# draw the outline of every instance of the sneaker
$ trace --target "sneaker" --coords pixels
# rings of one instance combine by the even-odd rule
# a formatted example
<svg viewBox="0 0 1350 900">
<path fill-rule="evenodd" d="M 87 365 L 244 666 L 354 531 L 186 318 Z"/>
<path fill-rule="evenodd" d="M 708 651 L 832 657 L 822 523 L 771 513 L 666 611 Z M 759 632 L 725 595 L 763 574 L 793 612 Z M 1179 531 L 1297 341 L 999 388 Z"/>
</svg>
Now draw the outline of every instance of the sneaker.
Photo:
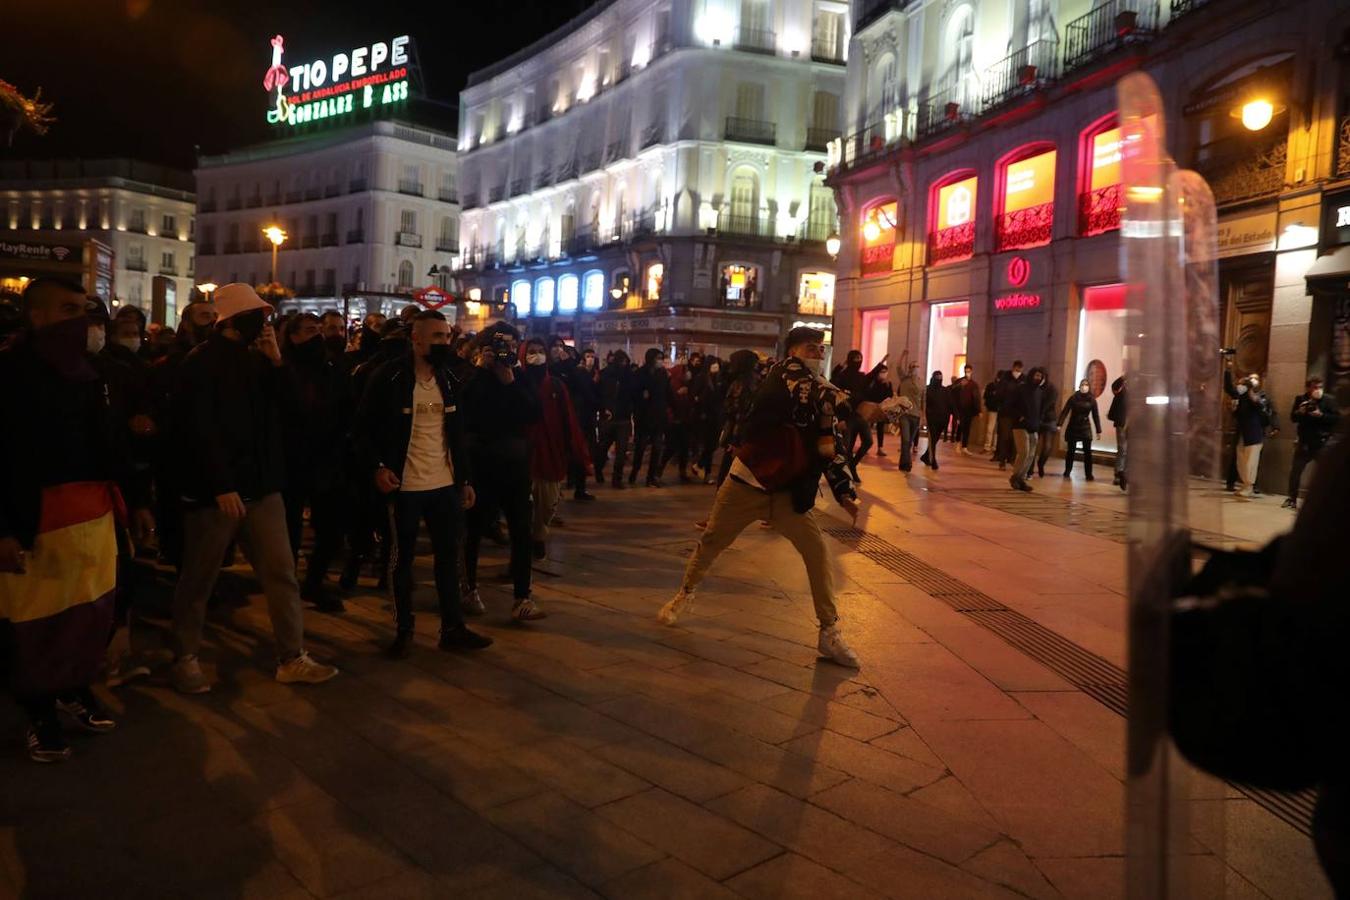
<svg viewBox="0 0 1350 900">
<path fill-rule="evenodd" d="M 481 598 L 479 591 L 475 588 L 470 590 L 463 594 L 461 601 L 461 609 L 464 614 L 471 616 L 479 616 L 485 614 L 485 606 Z"/>
<path fill-rule="evenodd" d="M 1282 504 L 1282 508 L 1287 509 L 1297 509 L 1296 502 L 1294 498 L 1290 497 L 1285 500 Z"/>
<path fill-rule="evenodd" d="M 539 560 L 545 559 L 547 555 L 547 550 L 545 542 L 541 540 L 532 541 L 532 554 L 534 559 Z"/>
<path fill-rule="evenodd" d="M 680 615 L 692 607 L 695 597 L 695 592 L 683 588 L 658 611 L 657 618 L 660 623 L 667 626 L 675 625 Z"/>
<path fill-rule="evenodd" d="M 194 655 L 180 657 L 171 668 L 171 680 L 175 689 L 181 693 L 190 694 L 203 694 L 210 691 L 211 687 L 200 667 L 198 657 Z"/>
<path fill-rule="evenodd" d="M 394 639 L 383 653 L 387 658 L 399 660 L 408 658 L 411 652 L 413 637 L 411 632 L 399 631 Z"/>
<path fill-rule="evenodd" d="M 64 762 L 71 757 L 71 749 L 61 732 L 58 721 L 53 720 L 29 727 L 26 738 L 29 758 L 38 763 Z"/>
<path fill-rule="evenodd" d="M 707 529 L 709 519 L 705 519 L 695 522 L 695 528 L 701 531 Z"/>
<path fill-rule="evenodd" d="M 449 631 L 442 631 L 438 643 L 439 649 L 449 651 L 474 650 L 484 649 L 492 645 L 494 641 L 491 637 L 478 634 L 470 630 L 463 624 Z"/>
<path fill-rule="evenodd" d="M 886 457 L 889 455 L 883 450 L 879 448 L 876 452 L 876 457 Z"/>
<path fill-rule="evenodd" d="M 110 666 L 106 676 L 106 684 L 110 687 L 118 687 L 137 678 L 148 676 L 151 672 L 150 666 L 136 659 L 131 652 L 121 654 Z"/>
<path fill-rule="evenodd" d="M 309 656 L 307 652 L 303 651 L 297 657 L 279 664 L 276 670 L 276 681 L 283 683 L 295 683 L 318 684 L 328 681 L 337 675 L 339 670 L 335 667 L 319 663 Z"/>
<path fill-rule="evenodd" d="M 58 700 L 56 705 L 58 710 L 68 716 L 83 730 L 93 733 L 104 733 L 116 729 L 116 722 L 95 702 L 89 703 L 83 702 L 78 698 L 73 697 L 67 700 Z"/>
<path fill-rule="evenodd" d="M 1090 474 L 1085 474 L 1085 481 L 1091 482 L 1095 481 L 1094 475 Z"/>
<path fill-rule="evenodd" d="M 547 614 L 530 598 L 524 598 L 516 601 L 513 607 L 511 615 L 516 622 L 534 621 L 546 618 Z"/>
<path fill-rule="evenodd" d="M 574 501 L 583 502 L 592 502 L 597 499 L 595 495 L 583 490 L 584 491 L 574 493 L 573 498 Z"/>
<path fill-rule="evenodd" d="M 856 655 L 843 639 L 839 626 L 837 624 L 819 629 L 818 650 L 821 656 L 847 668 L 860 668 L 860 663 Z"/>
</svg>

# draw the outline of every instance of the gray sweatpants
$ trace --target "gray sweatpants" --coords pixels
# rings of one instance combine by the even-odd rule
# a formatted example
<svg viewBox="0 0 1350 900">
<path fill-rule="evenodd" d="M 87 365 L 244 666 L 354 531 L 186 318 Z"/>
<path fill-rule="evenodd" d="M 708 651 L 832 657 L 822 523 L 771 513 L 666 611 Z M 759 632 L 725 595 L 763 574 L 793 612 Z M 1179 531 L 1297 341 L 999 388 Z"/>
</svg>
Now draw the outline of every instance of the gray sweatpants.
<svg viewBox="0 0 1350 900">
<path fill-rule="evenodd" d="M 278 492 L 246 503 L 246 516 L 241 520 L 231 518 L 215 507 L 189 510 L 184 517 L 184 545 L 182 562 L 173 600 L 173 627 L 179 656 L 198 655 L 206 616 L 206 608 L 219 574 L 226 549 L 236 539 L 262 585 L 266 598 L 279 660 L 288 661 L 302 652 L 303 624 L 301 603 L 287 527 L 283 500 Z"/>
</svg>

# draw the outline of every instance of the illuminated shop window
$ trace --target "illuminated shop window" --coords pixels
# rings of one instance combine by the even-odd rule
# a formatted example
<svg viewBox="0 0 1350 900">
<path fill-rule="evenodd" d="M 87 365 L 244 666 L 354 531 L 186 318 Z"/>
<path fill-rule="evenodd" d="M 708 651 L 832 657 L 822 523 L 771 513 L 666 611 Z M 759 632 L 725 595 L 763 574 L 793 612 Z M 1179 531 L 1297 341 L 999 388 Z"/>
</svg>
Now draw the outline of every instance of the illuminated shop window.
<svg viewBox="0 0 1350 900">
<path fill-rule="evenodd" d="M 605 274 L 597 269 L 586 273 L 584 277 L 584 289 L 582 302 L 584 311 L 597 311 L 604 309 L 605 297 Z"/>
<path fill-rule="evenodd" d="M 1083 236 L 1090 236 L 1119 229 L 1123 202 L 1121 190 L 1121 141 L 1120 130 L 1113 115 L 1084 133 L 1081 184 L 1079 207 L 1079 230 Z"/>
<path fill-rule="evenodd" d="M 834 273 L 818 272 L 803 272 L 800 276 L 797 306 L 798 313 L 806 315 L 832 316 L 835 285 L 835 277 Z"/>
<path fill-rule="evenodd" d="M 892 270 L 898 229 L 898 202 L 891 200 L 875 204 L 865 210 L 861 223 L 861 248 L 860 271 L 863 276 L 885 273 Z"/>
<path fill-rule="evenodd" d="M 935 304 L 930 309 L 929 341 L 925 379 L 934 371 L 942 371 L 945 383 L 949 383 L 952 375 L 962 372 L 967 361 L 967 347 L 969 327 L 969 301 L 959 302 Z"/>
<path fill-rule="evenodd" d="M 553 278 L 545 277 L 537 280 L 535 284 L 534 299 L 534 313 L 540 315 L 550 315 L 554 312 L 555 292 L 555 282 Z"/>
<path fill-rule="evenodd" d="M 664 278 L 664 265 L 660 263 L 653 263 L 648 265 L 646 272 L 645 285 L 645 298 L 650 304 L 661 300 Z"/>
<path fill-rule="evenodd" d="M 523 280 L 518 280 L 512 283 L 509 296 L 511 302 L 515 305 L 517 316 L 529 316 L 531 309 L 531 287 L 530 282 Z"/>
<path fill-rule="evenodd" d="M 1002 207 L 996 225 L 996 250 L 1000 251 L 1041 246 L 1050 243 L 1053 226 L 1056 151 L 1051 148 L 1016 154 L 1000 166 L 1000 182 Z"/>
<path fill-rule="evenodd" d="M 935 265 L 967 259 L 973 255 L 974 247 L 978 179 L 973 175 L 955 175 L 938 182 L 930 194 L 930 264 Z"/>
<path fill-rule="evenodd" d="M 1103 418 L 1111 400 L 1110 384 L 1124 372 L 1124 348 L 1128 342 L 1126 328 L 1126 287 L 1122 284 L 1110 284 L 1083 288 L 1076 366 L 1077 379 L 1087 379 L 1099 405 L 1099 411 Z M 1114 430 L 1108 428 L 1094 443 L 1094 447 L 1110 451 L 1116 450 Z"/>
<path fill-rule="evenodd" d="M 576 275 L 568 274 L 560 277 L 558 281 L 557 311 L 561 314 L 574 313 L 578 309 L 579 287 L 579 280 Z"/>
<path fill-rule="evenodd" d="M 758 267 L 741 264 L 730 264 L 722 267 L 721 272 L 720 290 L 723 306 L 730 308 L 758 308 L 760 301 L 758 286 Z"/>
<path fill-rule="evenodd" d="M 613 273 L 611 290 L 609 295 L 611 308 L 622 309 L 628 306 L 630 296 L 634 295 L 635 290 L 634 277 L 627 269 L 619 269 Z"/>
</svg>

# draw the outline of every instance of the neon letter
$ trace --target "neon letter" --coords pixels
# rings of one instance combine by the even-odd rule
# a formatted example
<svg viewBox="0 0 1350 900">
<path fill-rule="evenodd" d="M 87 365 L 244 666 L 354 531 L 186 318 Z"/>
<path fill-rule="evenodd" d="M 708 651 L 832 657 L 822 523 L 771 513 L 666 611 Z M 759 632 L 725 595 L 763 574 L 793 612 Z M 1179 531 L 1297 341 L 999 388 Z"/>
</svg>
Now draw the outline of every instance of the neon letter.
<svg viewBox="0 0 1350 900">
<path fill-rule="evenodd" d="M 292 88 L 292 93 L 297 94 L 304 90 L 308 89 L 308 83 L 307 79 L 308 69 L 306 65 L 291 67 L 290 71 Z"/>
<path fill-rule="evenodd" d="M 367 49 L 363 47 L 353 50 L 351 54 L 351 65 L 350 70 L 353 77 L 364 75 L 367 71 L 365 60 Z"/>
<path fill-rule="evenodd" d="M 347 55 L 343 53 L 338 53 L 333 57 L 332 64 L 332 78 L 335 83 L 341 80 L 348 70 L 349 64 L 349 60 Z"/>
<path fill-rule="evenodd" d="M 406 47 L 409 41 L 409 37 L 405 35 L 395 38 L 391 43 L 391 63 L 395 65 L 401 65 L 407 63 L 408 59 L 406 51 Z"/>
<path fill-rule="evenodd" d="M 322 60 L 318 60 L 310 64 L 310 78 L 313 87 L 318 87 L 323 85 L 327 77 L 327 66 Z"/>
<path fill-rule="evenodd" d="M 376 71 L 381 63 L 387 60 L 388 56 L 388 46 L 383 42 L 377 42 L 371 46 L 371 57 L 370 68 L 372 72 Z"/>
</svg>

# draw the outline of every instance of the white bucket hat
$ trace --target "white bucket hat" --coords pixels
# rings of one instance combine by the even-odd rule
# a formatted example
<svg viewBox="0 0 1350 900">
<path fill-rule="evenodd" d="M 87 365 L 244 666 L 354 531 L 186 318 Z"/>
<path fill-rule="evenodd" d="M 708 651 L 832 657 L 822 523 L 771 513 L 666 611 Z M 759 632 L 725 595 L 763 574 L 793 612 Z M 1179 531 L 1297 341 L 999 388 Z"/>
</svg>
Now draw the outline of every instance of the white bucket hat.
<svg viewBox="0 0 1350 900">
<path fill-rule="evenodd" d="M 242 283 L 231 283 L 219 287 L 215 292 L 213 297 L 219 321 L 224 321 L 236 315 L 256 309 L 273 310 L 272 306 L 260 298 L 256 292 L 250 285 Z"/>
</svg>

